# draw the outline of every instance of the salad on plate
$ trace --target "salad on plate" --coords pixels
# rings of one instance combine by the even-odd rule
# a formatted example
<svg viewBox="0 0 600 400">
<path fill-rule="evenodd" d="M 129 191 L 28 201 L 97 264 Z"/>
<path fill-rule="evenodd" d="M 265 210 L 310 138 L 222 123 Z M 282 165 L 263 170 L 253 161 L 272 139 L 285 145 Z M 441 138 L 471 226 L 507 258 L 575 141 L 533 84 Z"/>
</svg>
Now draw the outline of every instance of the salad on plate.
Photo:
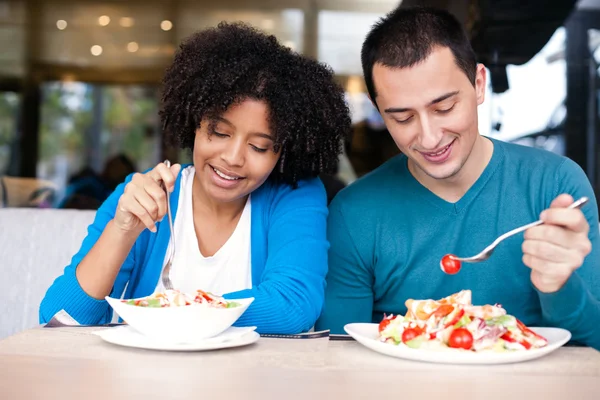
<svg viewBox="0 0 600 400">
<path fill-rule="evenodd" d="M 548 345 L 548 340 L 527 327 L 515 317 L 509 314 L 499 305 L 472 305 L 470 290 L 464 290 L 439 300 L 416 300 L 410 299 L 406 301 L 407 312 L 405 316 L 397 315 L 385 316 L 379 325 L 378 340 L 382 342 L 417 349 L 439 350 L 454 349 L 477 352 L 490 351 L 500 352 L 513 351 L 522 351 L 544 347 Z"/>
<path fill-rule="evenodd" d="M 150 296 L 144 298 L 138 299 L 122 300 L 122 302 L 131 305 L 144 307 L 158 308 L 188 306 L 194 304 L 204 304 L 211 307 L 218 308 L 231 308 L 240 306 L 240 303 L 233 301 L 228 301 L 223 298 L 201 290 L 197 290 L 196 293 L 190 294 L 182 292 L 178 290 L 166 290 L 164 291 L 155 293 Z"/>
</svg>

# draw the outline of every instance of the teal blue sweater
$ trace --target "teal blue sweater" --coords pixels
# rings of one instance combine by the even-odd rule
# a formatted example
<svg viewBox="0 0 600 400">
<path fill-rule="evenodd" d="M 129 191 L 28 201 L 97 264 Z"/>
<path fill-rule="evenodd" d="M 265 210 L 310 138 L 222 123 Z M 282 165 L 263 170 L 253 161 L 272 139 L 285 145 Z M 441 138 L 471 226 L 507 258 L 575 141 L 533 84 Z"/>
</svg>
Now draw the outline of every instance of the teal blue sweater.
<svg viewBox="0 0 600 400">
<path fill-rule="evenodd" d="M 328 245 L 326 238 L 327 203 L 325 190 L 319 178 L 300 182 L 298 188 L 266 182 L 252 194 L 251 239 L 252 288 L 225 295 L 228 299 L 255 297 L 254 302 L 236 323 L 237 326 L 256 326 L 259 333 L 297 333 L 308 330 L 313 326 L 321 311 L 324 295 Z M 40 306 L 39 315 L 40 323 L 47 323 L 57 311 L 64 309 L 77 321 L 82 324 L 106 323 L 112 319 L 112 310 L 105 300 L 97 300 L 87 295 L 79 285 L 75 273 L 76 267 L 96 242 L 107 224 L 114 216 L 118 201 L 130 177 L 116 189 L 99 210 L 80 249 L 66 268 L 63 275 L 57 278 L 48 290 Z M 125 298 L 137 298 L 152 294 L 158 282 L 170 236 L 168 221 L 165 219 L 157 225 L 157 234 L 146 230 L 141 234 L 121 268 L 110 296 L 119 298 L 125 289 Z M 170 199 L 173 206 L 173 219 L 177 215 L 180 175 Z"/>
<path fill-rule="evenodd" d="M 352 322 L 379 322 L 383 313 L 405 314 L 406 299 L 438 299 L 463 289 L 471 289 L 474 304 L 500 304 L 528 325 L 562 327 L 572 332 L 574 340 L 600 349 L 600 248 L 597 205 L 593 191 L 585 174 L 573 161 L 548 152 L 493 140 L 494 152 L 490 163 L 469 191 L 457 203 L 449 203 L 438 197 L 416 181 L 407 168 L 407 157 L 400 155 L 340 192 L 331 204 L 328 225 L 328 237 L 331 246 L 324 311 L 317 325 L 318 329 L 331 328 L 332 332 L 343 333 L 343 325 Z M 477 254 L 501 234 L 538 219 L 541 212 L 561 193 L 568 193 L 575 197 L 587 196 L 592 200 L 582 208 L 590 226 L 590 238 L 593 248 L 583 264 L 557 293 L 545 294 L 535 289 L 530 280 L 530 269 L 522 263 L 522 233 L 503 242 L 488 261 L 476 264 L 465 264 L 457 275 L 446 275 L 439 268 L 440 259 L 448 253 L 464 256 Z"/>
</svg>

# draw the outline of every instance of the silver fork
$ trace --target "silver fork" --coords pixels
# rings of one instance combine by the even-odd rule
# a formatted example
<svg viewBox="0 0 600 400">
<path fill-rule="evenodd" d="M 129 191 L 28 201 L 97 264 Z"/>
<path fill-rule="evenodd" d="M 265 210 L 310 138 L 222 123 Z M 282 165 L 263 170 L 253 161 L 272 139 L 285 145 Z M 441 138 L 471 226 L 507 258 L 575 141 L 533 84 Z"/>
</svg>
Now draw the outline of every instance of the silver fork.
<svg viewBox="0 0 600 400">
<path fill-rule="evenodd" d="M 480 262 L 488 259 L 491 255 L 498 244 L 507 238 L 526 230 L 532 227 L 540 225 L 544 223 L 542 220 L 539 220 L 520 227 L 510 231 L 500 236 L 491 244 L 478 254 L 474 256 L 470 257 L 459 257 L 452 255 L 451 257 L 456 260 L 463 262 L 472 262 L 470 263 Z M 590 200 L 586 197 L 582 197 L 576 201 L 571 204 L 568 208 L 572 209 L 575 208 L 579 208 Z"/>
<path fill-rule="evenodd" d="M 170 194 L 163 181 L 162 185 L 166 193 L 167 205 L 167 214 L 171 236 L 171 251 L 161 275 L 161 280 L 163 285 L 166 290 L 172 290 L 173 286 L 169 276 L 170 271 L 175 252 L 175 241 L 173 225 L 171 211 L 170 198 Z M 171 166 L 170 160 L 165 160 L 164 163 L 169 169 Z"/>
</svg>

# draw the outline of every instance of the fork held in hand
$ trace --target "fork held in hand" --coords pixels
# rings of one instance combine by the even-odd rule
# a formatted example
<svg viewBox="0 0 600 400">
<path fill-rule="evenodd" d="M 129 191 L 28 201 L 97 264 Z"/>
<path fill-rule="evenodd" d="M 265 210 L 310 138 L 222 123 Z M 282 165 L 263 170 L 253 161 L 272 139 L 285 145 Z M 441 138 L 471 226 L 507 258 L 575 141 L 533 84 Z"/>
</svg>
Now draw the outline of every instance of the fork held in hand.
<svg viewBox="0 0 600 400">
<path fill-rule="evenodd" d="M 510 231 L 504 234 L 499 237 L 491 244 L 478 254 L 471 257 L 467 257 L 463 258 L 452 255 L 451 257 L 456 260 L 463 262 L 479 262 L 487 260 L 491 255 L 498 244 L 507 238 L 524 231 L 532 227 L 540 225 L 544 223 L 542 220 L 539 220 L 520 227 Z M 566 208 L 570 208 L 568 209 L 579 208 L 590 200 L 586 197 L 582 197 Z"/>
<path fill-rule="evenodd" d="M 167 207 L 167 214 L 169 225 L 171 237 L 171 251 L 161 275 L 161 280 L 163 285 L 166 290 L 172 290 L 173 288 L 169 275 L 171 267 L 175 252 L 175 239 L 174 234 L 173 223 L 171 213 L 170 194 L 164 182 L 162 183 L 163 187 L 166 193 Z M 170 160 L 165 160 L 164 163 L 169 169 L 171 166 Z"/>
</svg>

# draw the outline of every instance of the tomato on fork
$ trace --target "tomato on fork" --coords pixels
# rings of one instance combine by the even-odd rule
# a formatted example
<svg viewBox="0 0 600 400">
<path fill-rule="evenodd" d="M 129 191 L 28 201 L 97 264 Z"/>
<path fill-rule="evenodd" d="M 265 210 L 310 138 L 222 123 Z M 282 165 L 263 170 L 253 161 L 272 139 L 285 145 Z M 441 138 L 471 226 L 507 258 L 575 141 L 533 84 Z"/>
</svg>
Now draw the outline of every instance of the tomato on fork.
<svg viewBox="0 0 600 400">
<path fill-rule="evenodd" d="M 446 254 L 441 260 L 440 265 L 441 270 L 447 274 L 453 275 L 459 272 L 461 268 L 461 262 L 454 256 L 450 254 Z"/>
</svg>

